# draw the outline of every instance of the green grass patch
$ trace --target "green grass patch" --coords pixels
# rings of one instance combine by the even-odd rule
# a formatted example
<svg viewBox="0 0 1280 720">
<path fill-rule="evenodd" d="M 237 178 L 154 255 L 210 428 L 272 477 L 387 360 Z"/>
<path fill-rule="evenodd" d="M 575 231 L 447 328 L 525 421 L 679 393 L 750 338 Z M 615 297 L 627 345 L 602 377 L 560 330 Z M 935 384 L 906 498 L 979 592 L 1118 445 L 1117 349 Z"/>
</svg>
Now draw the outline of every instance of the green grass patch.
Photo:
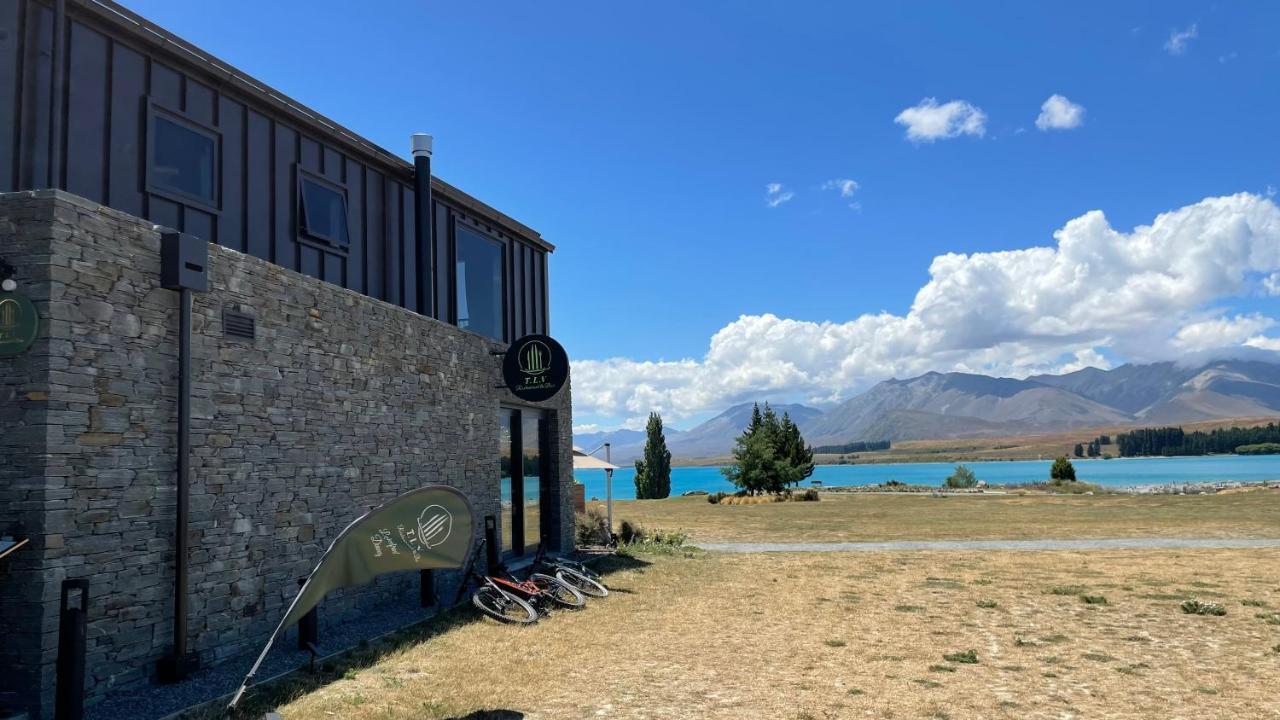
<svg viewBox="0 0 1280 720">
<path fill-rule="evenodd" d="M 1255 617 L 1262 620 L 1268 624 L 1273 625 L 1280 625 L 1280 613 L 1276 612 L 1272 612 L 1270 613 L 1257 613 Z"/>
<path fill-rule="evenodd" d="M 844 647 L 847 645 L 847 642 L 841 639 L 829 639 L 824 641 L 824 644 L 829 647 L 835 648 Z"/>
<path fill-rule="evenodd" d="M 952 673 L 956 672 L 956 668 L 950 665 L 934 664 L 928 667 L 928 669 L 933 672 L 941 672 Z"/>
<path fill-rule="evenodd" d="M 1244 599 L 1240 601 L 1243 606 L 1252 607 L 1269 607 L 1269 603 L 1266 601 L 1258 599 Z"/>
<path fill-rule="evenodd" d="M 976 602 L 976 607 L 984 609 L 993 609 L 998 606 L 998 602 L 994 600 L 986 599 L 981 599 Z"/>
<path fill-rule="evenodd" d="M 1082 602 L 1089 605 L 1108 605 L 1108 601 L 1106 597 L 1101 595 L 1091 595 L 1083 594 L 1079 596 Z"/>
<path fill-rule="evenodd" d="M 1101 653 L 1095 653 L 1091 652 L 1082 654 L 1083 658 L 1092 661 L 1106 663 L 1114 661 L 1114 657 Z"/>
<path fill-rule="evenodd" d="M 978 664 L 979 660 L 975 649 L 967 650 L 943 654 L 943 659 L 949 662 L 964 664 Z"/>
</svg>

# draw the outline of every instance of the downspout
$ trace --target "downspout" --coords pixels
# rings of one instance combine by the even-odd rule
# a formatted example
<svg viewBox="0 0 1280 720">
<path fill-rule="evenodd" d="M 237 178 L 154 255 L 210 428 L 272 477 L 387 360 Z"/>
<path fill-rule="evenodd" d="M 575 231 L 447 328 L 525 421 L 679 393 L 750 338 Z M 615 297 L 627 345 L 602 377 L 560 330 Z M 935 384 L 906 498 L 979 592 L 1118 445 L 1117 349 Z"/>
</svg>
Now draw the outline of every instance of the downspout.
<svg viewBox="0 0 1280 720">
<path fill-rule="evenodd" d="M 434 263 L 435 257 L 434 228 L 432 220 L 431 162 L 433 139 L 430 134 L 416 133 L 411 136 L 414 164 L 414 184 L 415 196 L 414 217 L 415 243 L 417 248 L 416 263 L 419 313 L 431 317 L 436 317 Z"/>
</svg>

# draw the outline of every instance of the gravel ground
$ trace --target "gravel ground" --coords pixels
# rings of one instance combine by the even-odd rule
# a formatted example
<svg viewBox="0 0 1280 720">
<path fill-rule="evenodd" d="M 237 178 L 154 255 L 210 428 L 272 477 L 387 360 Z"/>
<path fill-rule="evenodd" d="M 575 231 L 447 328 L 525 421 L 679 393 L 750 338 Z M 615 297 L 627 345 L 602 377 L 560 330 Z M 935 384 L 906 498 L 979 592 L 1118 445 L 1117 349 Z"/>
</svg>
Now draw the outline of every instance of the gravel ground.
<svg viewBox="0 0 1280 720">
<path fill-rule="evenodd" d="M 234 692 L 255 660 L 260 648 L 255 648 L 253 652 L 199 672 L 186 681 L 175 685 L 147 685 L 110 694 L 100 702 L 86 709 L 85 720 L 144 720 L 160 718 L 192 705 Z M 322 657 L 355 646 L 360 642 L 426 619 L 435 612 L 408 603 L 377 607 L 338 622 L 321 623 L 318 657 Z M 276 675 L 305 665 L 310 657 L 309 653 L 297 650 L 296 629 L 291 628 L 278 638 L 259 671 L 255 680 L 260 682 Z"/>
<path fill-rule="evenodd" d="M 1280 548 L 1280 539 L 1217 538 L 1122 538 L 1117 539 L 1006 540 L 945 541 L 824 542 L 814 543 L 758 543 L 754 542 L 698 543 L 699 547 L 709 551 L 756 553 L 764 552 L 895 551 L 969 550 L 1006 551 L 1141 549 L 1213 549 Z"/>
</svg>

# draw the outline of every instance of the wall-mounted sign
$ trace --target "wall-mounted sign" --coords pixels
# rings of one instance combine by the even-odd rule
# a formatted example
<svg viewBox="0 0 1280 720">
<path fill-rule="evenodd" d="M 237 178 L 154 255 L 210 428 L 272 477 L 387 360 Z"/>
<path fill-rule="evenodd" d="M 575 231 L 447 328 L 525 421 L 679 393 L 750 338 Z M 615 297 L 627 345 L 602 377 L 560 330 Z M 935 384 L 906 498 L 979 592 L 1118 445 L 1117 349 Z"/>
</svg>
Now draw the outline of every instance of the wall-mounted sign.
<svg viewBox="0 0 1280 720">
<path fill-rule="evenodd" d="M 569 363 L 567 354 L 561 345 L 549 336 L 535 334 L 525 336 L 511 343 L 504 357 L 503 374 L 507 388 L 520 399 L 531 402 L 544 401 L 556 395 L 566 382 L 569 374 Z"/>
<path fill-rule="evenodd" d="M 0 293 L 0 357 L 11 357 L 25 352 L 35 340 L 39 326 L 39 316 L 35 307 L 25 296 L 15 293 Z"/>
</svg>

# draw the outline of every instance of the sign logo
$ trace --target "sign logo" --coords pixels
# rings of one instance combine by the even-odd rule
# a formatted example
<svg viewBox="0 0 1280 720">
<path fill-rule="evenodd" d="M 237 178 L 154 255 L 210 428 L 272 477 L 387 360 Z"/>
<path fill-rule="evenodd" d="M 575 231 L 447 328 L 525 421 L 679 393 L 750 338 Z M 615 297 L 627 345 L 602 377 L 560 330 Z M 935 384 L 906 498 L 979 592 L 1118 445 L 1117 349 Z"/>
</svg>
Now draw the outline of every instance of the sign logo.
<svg viewBox="0 0 1280 720">
<path fill-rule="evenodd" d="M 433 548 L 442 544 L 449 538 L 452 528 L 452 517 L 448 510 L 439 505 L 430 505 L 423 510 L 418 519 L 419 530 L 418 535 L 421 542 L 428 548 Z"/>
<path fill-rule="evenodd" d="M 508 389 L 518 398 L 532 402 L 544 401 L 556 395 L 568 380 L 569 364 L 567 354 L 558 342 L 546 335 L 528 335 L 513 342 L 506 352 L 503 365 L 503 375 Z"/>
<path fill-rule="evenodd" d="M 39 326 L 39 315 L 33 304 L 24 296 L 14 293 L 0 293 L 0 357 L 11 357 L 25 352 L 35 340 Z"/>
</svg>

